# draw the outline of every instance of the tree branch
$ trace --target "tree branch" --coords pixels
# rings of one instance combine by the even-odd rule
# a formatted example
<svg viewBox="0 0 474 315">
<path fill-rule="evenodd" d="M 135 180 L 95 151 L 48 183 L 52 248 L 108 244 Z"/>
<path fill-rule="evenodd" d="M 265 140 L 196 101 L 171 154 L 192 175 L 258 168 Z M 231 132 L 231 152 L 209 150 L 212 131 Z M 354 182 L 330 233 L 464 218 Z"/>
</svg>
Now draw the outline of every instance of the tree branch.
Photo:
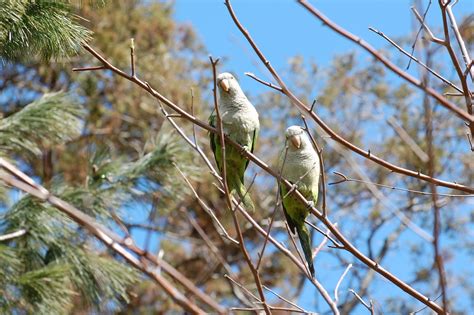
<svg viewBox="0 0 474 315">
<path fill-rule="evenodd" d="M 306 0 L 298 0 L 298 2 L 310 13 L 334 31 L 365 49 L 368 52 L 375 58 L 396 74 L 418 88 L 437 100 L 439 104 L 451 111 L 464 120 L 469 123 L 474 123 L 474 116 L 470 113 L 466 112 L 455 105 L 445 98 L 435 90 L 429 87 L 423 85 L 423 83 L 419 80 L 410 75 L 398 67 L 382 55 L 365 41 L 346 30 L 332 21 L 311 5 Z"/>
<path fill-rule="evenodd" d="M 129 264 L 142 271 L 146 274 L 162 287 L 169 296 L 184 309 L 193 313 L 204 314 L 204 311 L 178 291 L 173 285 L 146 264 L 126 250 L 126 248 L 145 258 L 150 262 L 163 268 L 163 270 L 193 293 L 214 310 L 220 314 L 224 313 L 224 309 L 211 298 L 203 293 L 181 274 L 164 261 L 158 259 L 152 255 L 139 249 L 132 244 L 122 244 L 120 237 L 98 223 L 93 218 L 79 210 L 72 205 L 56 197 L 43 187 L 37 184 L 30 178 L 11 164 L 2 158 L 0 158 L 0 167 L 8 171 L 8 173 L 0 172 L 0 179 L 6 183 L 23 191 L 41 200 L 49 203 L 60 211 L 64 213 L 79 225 L 87 230 L 108 247 L 124 258 Z"/>
</svg>

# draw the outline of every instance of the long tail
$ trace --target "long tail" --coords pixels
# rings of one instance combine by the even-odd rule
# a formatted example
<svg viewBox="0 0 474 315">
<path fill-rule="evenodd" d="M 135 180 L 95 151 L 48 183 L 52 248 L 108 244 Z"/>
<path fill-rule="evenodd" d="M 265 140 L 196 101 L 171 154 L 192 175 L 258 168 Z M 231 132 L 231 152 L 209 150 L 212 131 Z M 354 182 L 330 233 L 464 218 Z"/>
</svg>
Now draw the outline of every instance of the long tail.
<svg viewBox="0 0 474 315">
<path fill-rule="evenodd" d="M 255 207 L 249 193 L 242 182 L 239 176 L 231 176 L 227 178 L 227 180 L 230 191 L 233 195 L 237 194 L 245 208 L 248 212 L 252 213 L 255 211 Z"/>
<path fill-rule="evenodd" d="M 310 236 L 309 232 L 304 223 L 300 226 L 296 226 L 297 231 L 304 254 L 306 260 L 311 274 L 314 279 L 315 274 L 314 265 L 313 267 L 312 251 L 310 237 Z"/>
</svg>

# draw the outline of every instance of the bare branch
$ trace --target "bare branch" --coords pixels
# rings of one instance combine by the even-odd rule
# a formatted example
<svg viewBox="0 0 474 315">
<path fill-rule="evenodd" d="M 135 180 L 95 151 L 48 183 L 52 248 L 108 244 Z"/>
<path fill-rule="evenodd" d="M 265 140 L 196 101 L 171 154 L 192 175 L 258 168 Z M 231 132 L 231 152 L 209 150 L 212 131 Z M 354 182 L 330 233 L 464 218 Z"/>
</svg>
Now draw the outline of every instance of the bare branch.
<svg viewBox="0 0 474 315">
<path fill-rule="evenodd" d="M 130 54 L 131 72 L 131 76 L 134 77 L 135 77 L 135 53 L 134 38 L 131 38 L 130 41 Z"/>
<path fill-rule="evenodd" d="M 322 153 L 322 151 L 315 140 L 309 128 L 305 118 L 303 114 L 301 117 L 305 126 L 305 129 L 312 143 L 314 148 L 318 155 L 320 164 L 321 176 L 322 199 L 322 210 L 323 216 L 327 216 L 326 199 L 326 177 L 325 172 L 324 161 Z M 311 112 L 313 107 L 316 102 L 316 100 L 314 100 L 310 110 Z"/>
<path fill-rule="evenodd" d="M 366 307 L 369 311 L 371 315 L 375 314 L 374 313 L 374 310 L 372 301 L 370 301 L 370 305 L 365 302 L 353 289 L 349 289 L 350 292 Z"/>
<path fill-rule="evenodd" d="M 16 178 L 4 172 L 0 172 L 0 179 L 10 185 L 18 188 L 40 199 L 49 203 L 88 231 L 108 247 L 116 252 L 126 260 L 131 265 L 145 273 L 164 289 L 167 294 L 177 303 L 186 310 L 195 313 L 204 314 L 204 311 L 192 302 L 181 293 L 164 278 L 154 270 L 149 268 L 146 264 L 126 250 L 126 247 L 136 254 L 146 259 L 153 264 L 161 266 L 163 270 L 189 290 L 218 313 L 224 313 L 224 309 L 211 298 L 202 292 L 180 273 L 175 269 L 163 260 L 158 260 L 153 255 L 138 248 L 132 244 L 122 242 L 121 237 L 115 234 L 97 222 L 90 216 L 82 212 L 70 204 L 52 195 L 43 187 L 35 183 L 32 179 L 2 158 L 0 158 L 0 167 L 6 169 L 17 177 Z"/>
<path fill-rule="evenodd" d="M 326 25 L 341 35 L 363 48 L 389 69 L 399 76 L 437 100 L 439 104 L 456 114 L 457 116 L 470 123 L 474 122 L 474 116 L 458 107 L 445 98 L 434 89 L 423 85 L 421 81 L 415 78 L 398 67 L 393 63 L 382 55 L 365 41 L 344 29 L 332 21 L 304 0 L 297 0 L 307 11 L 320 20 Z"/>
<path fill-rule="evenodd" d="M 246 75 L 260 83 L 267 86 L 280 92 L 283 92 L 282 88 L 279 87 L 269 82 L 263 80 L 257 77 L 252 73 L 248 72 L 246 72 L 245 75 Z"/>
<path fill-rule="evenodd" d="M 228 279 L 233 283 L 236 285 L 241 289 L 247 294 L 256 300 L 256 301 L 261 302 L 261 300 L 246 288 L 241 284 L 236 281 L 237 280 L 232 279 L 229 275 L 225 274 L 224 277 Z"/>
<path fill-rule="evenodd" d="M 442 0 L 438 0 L 440 6 L 443 25 L 444 35 L 444 45 L 451 59 L 453 65 L 460 80 L 464 96 L 465 103 L 467 108 L 467 112 L 472 115 L 473 113 L 473 102 L 470 91 L 467 81 L 467 73 L 471 70 L 469 61 L 466 64 L 466 74 L 462 69 L 460 63 L 454 50 L 451 44 L 450 34 L 449 30 L 448 21 L 448 16 L 449 14 L 448 9 L 450 6 L 450 0 L 445 4 Z M 473 137 L 474 135 L 474 123 L 469 121 L 468 126 Z M 451 21 L 453 28 L 456 23 L 453 15 L 453 19 Z M 459 34 L 460 41 L 460 45 L 463 44 L 462 39 Z M 474 151 L 474 150 L 471 146 L 471 151 Z M 454 29 L 455 34 L 457 29 Z"/>
<path fill-rule="evenodd" d="M 230 0 L 226 0 L 226 5 L 231 16 L 236 25 L 245 37 L 256 53 L 283 90 L 283 92 L 300 111 L 307 114 L 326 132 L 336 141 L 356 153 L 377 163 L 378 164 L 395 172 L 417 178 L 428 182 L 432 182 L 438 185 L 447 187 L 463 191 L 470 193 L 474 193 L 474 188 L 433 178 L 419 172 L 410 170 L 397 166 L 374 155 L 371 155 L 366 151 L 356 146 L 339 135 L 335 132 L 318 116 L 313 112 L 288 89 L 276 71 L 257 46 L 247 31 L 238 20 L 230 4 Z M 250 156 L 247 151 L 245 156 Z M 470 120 L 474 120 L 472 116 Z M 252 161 L 256 162 L 253 158 Z"/>
<path fill-rule="evenodd" d="M 347 240 L 328 219 L 323 217 L 320 211 L 312 206 L 311 211 L 315 215 L 328 227 L 335 236 L 346 248 L 350 252 L 365 264 L 385 277 L 406 292 L 435 310 L 440 310 L 439 306 L 405 283 L 397 278 L 364 255 Z M 198 126 L 216 134 L 218 133 L 217 129 L 212 127 L 186 112 L 152 88 L 147 83 L 135 78 L 129 76 L 121 70 L 115 67 L 88 45 L 84 43 L 83 47 L 87 50 L 110 70 L 138 85 L 178 113 L 182 114 L 184 118 L 192 122 Z M 370 159 L 397 172 L 414 177 L 443 186 L 468 192 L 474 192 L 474 189 L 460 184 L 445 182 L 438 179 L 431 178 L 423 174 L 398 167 L 372 155 Z M 290 99 L 301 109 L 307 107 L 297 99 L 287 90 L 286 86 L 281 85 L 282 81 L 255 45 L 253 41 L 237 20 L 228 2 L 227 6 L 234 20 L 256 51 L 267 67 L 271 71 L 275 78 L 287 95 L 292 96 Z M 363 156 L 367 156 L 365 151 L 353 145 L 336 134 L 328 127 L 312 112 L 311 117 L 319 124 L 335 139 L 355 152 Z M 278 174 L 268 167 L 269 166 L 250 152 L 242 151 L 242 154 L 248 158 L 261 168 L 276 178 L 278 178 Z M 309 207 L 311 206 L 297 189 L 294 193 L 301 202 Z M 236 143 L 226 136 L 226 142 L 237 148 L 242 148 Z M 291 189 L 291 184 L 282 178 L 284 184 Z M 246 219 L 254 222 L 252 218 L 247 214 Z M 285 248 L 280 246 L 279 248 L 287 252 Z M 239 207 L 241 214 L 243 210 Z M 276 244 L 281 245 L 277 241 Z M 304 270 L 304 266 L 300 267 Z M 266 231 L 262 230 L 261 233 Z"/>
<path fill-rule="evenodd" d="M 72 71 L 75 72 L 82 72 L 89 71 L 104 70 L 108 68 L 104 66 L 97 66 L 95 67 L 88 67 L 76 68 L 72 68 Z"/>
<path fill-rule="evenodd" d="M 417 58 L 411 54 L 406 51 L 395 42 L 382 32 L 371 27 L 369 27 L 369 30 L 379 35 L 386 40 L 392 45 L 396 48 L 402 53 L 417 63 L 428 71 L 443 82 L 453 88 L 459 92 L 462 92 L 462 89 L 458 87 L 450 81 L 445 78 L 429 67 Z"/>
<path fill-rule="evenodd" d="M 316 249 L 314 250 L 312 255 L 313 259 L 314 260 L 318 254 L 322 249 L 325 245 L 327 243 L 328 239 L 327 237 L 324 237 Z M 326 232 L 328 235 L 329 231 L 329 230 L 327 230 Z"/>
<path fill-rule="evenodd" d="M 219 60 L 218 58 L 215 62 L 211 56 L 209 56 L 212 65 L 213 79 L 213 86 L 214 108 L 217 118 L 218 131 L 219 133 L 221 147 L 222 165 L 222 171 L 224 194 L 227 204 L 233 218 L 235 228 L 237 232 L 240 247 L 244 257 L 253 275 L 256 286 L 266 314 L 270 315 L 271 313 L 269 306 L 267 305 L 261 281 L 258 270 L 256 269 L 246 248 L 241 230 L 235 211 L 233 211 L 232 203 L 227 182 L 226 163 L 226 147 L 223 125 L 219 108 L 217 98 L 217 81 L 216 66 Z"/>
<path fill-rule="evenodd" d="M 342 179 L 338 181 L 327 184 L 329 185 L 333 185 L 340 184 L 346 182 L 354 182 L 368 184 L 384 188 L 388 188 L 388 189 L 401 191 L 424 195 L 428 195 L 428 196 L 432 195 L 432 192 L 427 192 L 397 187 L 383 184 L 376 183 L 369 181 L 358 179 L 348 177 L 348 176 L 336 171 L 332 172 L 341 177 L 342 177 Z M 474 197 L 474 194 L 453 194 L 437 193 L 438 196 L 451 197 L 456 197 L 465 198 Z"/>
<path fill-rule="evenodd" d="M 386 120 L 389 124 L 401 138 L 423 162 L 427 162 L 428 157 L 426 153 L 422 150 L 409 134 L 399 125 L 393 117 L 390 117 Z"/>
<path fill-rule="evenodd" d="M 263 286 L 264 288 L 265 289 L 272 293 L 283 301 L 293 306 L 299 310 L 304 313 L 309 313 L 309 312 L 305 310 L 296 304 L 290 301 L 277 293 L 269 288 L 265 286 Z"/>
<path fill-rule="evenodd" d="M 428 35 L 429 37 L 428 39 L 440 45 L 445 45 L 445 41 L 434 36 L 433 32 L 431 30 L 426 24 L 423 17 L 422 17 L 416 9 L 415 7 L 411 7 L 412 12 L 413 12 L 425 31 Z"/>
<path fill-rule="evenodd" d="M 474 70 L 470 65 L 472 62 L 471 58 L 465 44 L 460 32 L 454 15 L 452 9 L 456 2 L 453 3 L 446 6 L 446 11 L 449 17 L 451 24 L 453 32 L 455 35 L 462 54 L 462 56 L 466 66 L 466 70 L 470 73 L 471 79 L 474 79 Z"/>
<path fill-rule="evenodd" d="M 338 291 L 339 287 L 343 280 L 346 275 L 352 267 L 354 265 L 350 264 L 349 264 L 346 268 L 345 270 L 339 279 L 335 287 L 334 292 L 335 301 L 336 305 L 339 299 L 338 296 Z"/>
<path fill-rule="evenodd" d="M 287 154 L 288 150 L 288 146 L 286 146 L 285 149 L 283 161 L 281 166 L 279 174 L 280 174 L 279 180 L 277 182 L 277 187 L 276 198 L 275 207 L 274 207 L 272 216 L 267 230 L 267 234 L 265 237 L 264 243 L 262 247 L 262 249 L 259 254 L 259 258 L 256 269 L 258 270 L 260 266 L 266 246 L 268 242 L 268 238 L 271 232 L 271 230 L 280 200 L 280 196 L 282 171 L 284 166 L 286 162 Z"/>
<path fill-rule="evenodd" d="M 10 240 L 15 238 L 20 237 L 26 234 L 27 232 L 27 230 L 25 229 L 20 229 L 20 230 L 10 233 L 2 235 L 0 235 L 0 242 L 3 241 Z"/>
<path fill-rule="evenodd" d="M 237 245 L 239 244 L 239 242 L 231 237 L 226 230 L 222 224 L 216 216 L 214 212 L 199 196 L 189 180 L 179 167 L 173 163 L 175 167 L 183 178 L 188 186 L 190 188 L 199 204 L 212 219 L 217 225 L 220 235 Z"/>
</svg>

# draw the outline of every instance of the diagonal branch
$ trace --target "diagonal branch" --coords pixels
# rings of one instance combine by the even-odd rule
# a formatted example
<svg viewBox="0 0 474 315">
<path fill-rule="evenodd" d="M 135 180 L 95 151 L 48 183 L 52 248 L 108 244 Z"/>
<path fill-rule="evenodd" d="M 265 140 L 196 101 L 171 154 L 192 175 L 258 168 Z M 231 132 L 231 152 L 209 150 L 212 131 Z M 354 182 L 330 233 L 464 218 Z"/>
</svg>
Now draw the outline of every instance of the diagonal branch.
<svg viewBox="0 0 474 315">
<path fill-rule="evenodd" d="M 395 276 L 383 268 L 376 262 L 367 257 L 354 246 L 322 213 L 313 206 L 296 190 L 295 194 L 299 200 L 303 202 L 320 221 L 327 226 L 334 236 L 344 245 L 345 249 L 354 255 L 358 259 L 368 266 L 376 271 L 403 290 L 429 307 L 437 312 L 443 312 L 442 308 L 438 305 L 412 287 Z M 261 60 L 265 65 L 284 92 L 299 109 L 304 112 L 308 112 L 319 125 L 334 138 L 339 142 L 350 148 L 352 150 L 375 161 L 374 156 L 367 153 L 336 134 L 317 116 L 293 94 L 288 89 L 278 74 L 257 46 L 246 29 L 242 25 L 235 15 L 229 0 L 226 0 L 225 4 L 233 21 L 247 40 Z M 384 163 L 392 168 L 396 166 L 377 158 L 380 164 Z M 474 118 L 462 111 L 469 121 L 473 121 Z M 427 181 L 432 182 L 433 178 L 423 174 L 423 178 L 428 179 Z M 285 181 L 286 186 L 291 188 L 291 184 Z M 405 170 L 411 175 L 411 171 Z M 418 178 L 422 178 L 419 173 Z M 459 113 L 461 110 L 457 108 Z M 305 1 L 299 1 L 300 3 Z"/>
<path fill-rule="evenodd" d="M 288 90 L 285 85 L 285 93 L 296 105 L 299 109 L 307 113 L 335 140 L 351 150 L 395 172 L 417 178 L 428 182 L 432 182 L 437 185 L 446 187 L 470 193 L 474 193 L 474 188 L 457 183 L 450 182 L 431 177 L 419 172 L 410 170 L 397 166 L 374 155 L 354 145 L 340 136 L 331 129 L 313 112 L 292 94 Z M 154 89 L 146 82 L 136 77 L 132 77 L 113 65 L 91 47 L 87 44 L 83 44 L 84 48 L 103 64 L 105 68 L 112 71 L 118 75 L 134 83 L 139 86 L 161 102 L 181 115 L 181 117 L 206 130 L 213 133 L 218 134 L 218 130 L 201 120 L 190 114 L 178 106 Z M 252 154 L 248 152 L 243 152 L 242 154 L 261 167 L 266 164 L 262 162 L 258 163 L 257 158 Z M 242 147 L 237 143 L 225 135 L 226 142 L 243 151 Z M 261 55 L 267 67 L 270 67 L 272 74 L 274 73 L 280 82 L 283 83 L 276 72 L 270 65 L 263 55 Z M 73 71 L 80 71 L 84 68 L 74 68 Z M 253 44 L 253 41 L 248 34 L 248 38 Z M 267 165 L 266 171 L 270 170 Z"/>
<path fill-rule="evenodd" d="M 423 82 L 415 78 L 401 69 L 381 54 L 373 47 L 365 41 L 346 30 L 332 21 L 311 5 L 306 0 L 298 0 L 297 2 L 303 6 L 310 13 L 334 31 L 365 49 L 368 52 L 375 58 L 382 63 L 389 69 L 399 76 L 437 100 L 441 105 L 451 111 L 464 120 L 469 123 L 474 123 L 474 115 L 461 109 L 452 103 L 432 88 L 424 86 Z"/>
<path fill-rule="evenodd" d="M 25 235 L 27 232 L 27 230 L 25 229 L 20 229 L 20 230 L 10 233 L 2 235 L 0 235 L 0 242 L 12 239 Z"/>
<path fill-rule="evenodd" d="M 342 244 L 344 248 L 369 267 L 379 273 L 397 286 L 435 311 L 442 310 L 437 304 L 380 266 L 362 253 L 345 238 L 328 218 L 324 217 L 320 211 L 312 206 L 297 189 L 294 194 L 302 203 L 310 208 L 312 213 L 325 224 L 332 233 Z M 217 129 L 212 127 L 188 113 L 179 107 L 155 90 L 147 83 L 137 78 L 133 78 L 111 64 L 103 57 L 88 45 L 84 43 L 83 47 L 102 63 L 108 69 L 134 83 L 177 112 L 184 118 L 192 122 L 196 125 L 213 133 L 218 134 Z M 282 81 L 247 33 L 244 33 L 251 44 L 272 73 L 285 92 L 298 107 L 305 109 L 315 121 L 322 126 L 328 131 L 332 133 L 332 137 L 354 151 L 364 156 L 369 155 L 363 150 L 354 146 L 347 141 L 336 134 L 327 126 L 312 112 L 308 112 L 310 110 L 284 87 L 281 85 Z M 400 173 L 419 178 L 429 182 L 433 182 L 438 185 L 444 186 L 468 192 L 474 192 L 474 188 L 469 187 L 462 185 L 443 181 L 412 171 L 395 166 L 387 162 L 372 155 L 370 159 L 377 162 L 382 165 Z M 226 142 L 235 147 L 240 148 L 241 154 L 246 157 L 275 178 L 279 178 L 279 174 L 274 171 L 264 162 L 250 152 L 243 150 L 241 146 L 230 138 L 225 137 Z M 269 240 L 279 248 L 286 256 L 291 257 L 294 262 L 303 272 L 305 268 L 289 251 L 276 240 L 269 236 Z M 257 228 L 258 225 L 251 216 L 247 214 L 239 205 L 238 209 L 246 218 L 250 222 Z M 237 20 L 228 1 L 227 6 L 240 29 L 244 31 L 243 27 Z M 289 188 L 291 188 L 291 183 L 282 178 L 282 182 Z M 256 228 L 262 235 L 266 235 L 265 230 Z M 332 300 L 328 295 L 328 301 Z M 314 279 L 313 284 L 317 285 Z"/>
<path fill-rule="evenodd" d="M 219 60 L 218 58 L 215 62 L 211 56 L 209 56 L 212 65 L 213 79 L 213 89 L 214 107 L 217 118 L 217 128 L 221 146 L 222 166 L 222 174 L 225 199 L 230 212 L 231 212 L 235 228 L 237 232 L 238 240 L 242 253 L 253 275 L 254 279 L 264 310 L 267 315 L 271 314 L 271 310 L 267 304 L 260 277 L 258 270 L 256 269 L 246 248 L 241 230 L 235 211 L 233 210 L 231 198 L 227 182 L 226 155 L 226 146 L 224 134 L 223 124 L 217 100 L 217 95 L 216 66 Z"/>
<path fill-rule="evenodd" d="M 450 81 L 445 78 L 414 56 L 406 51 L 395 42 L 382 32 L 378 30 L 371 27 L 369 27 L 369 31 L 370 30 L 378 35 L 379 35 L 387 41 L 402 53 L 417 63 L 428 71 L 443 82 L 453 88 L 458 92 L 462 92 L 462 89 L 458 87 Z"/>
<path fill-rule="evenodd" d="M 127 248 L 136 254 L 146 259 L 153 264 L 159 266 L 172 277 L 220 314 L 224 313 L 224 309 L 211 298 L 203 293 L 181 274 L 175 269 L 164 261 L 158 259 L 152 255 L 134 246 L 133 244 L 123 243 L 120 236 L 116 235 L 105 227 L 97 222 L 93 218 L 79 210 L 72 205 L 49 193 L 50 192 L 40 185 L 36 184 L 32 179 L 5 160 L 0 157 L 0 167 L 9 172 L 0 172 L 0 179 L 9 185 L 17 188 L 41 200 L 49 203 L 60 211 L 64 213 L 79 225 L 87 230 L 108 247 L 124 258 L 129 264 L 142 271 L 155 281 L 174 301 L 184 309 L 193 313 L 204 314 L 204 311 L 182 294 L 166 279 L 135 256 L 130 253 Z"/>
<path fill-rule="evenodd" d="M 236 25 L 245 37 L 256 53 L 277 82 L 282 91 L 290 100 L 302 113 L 307 114 L 326 132 L 330 135 L 330 137 L 350 150 L 386 168 L 397 173 L 413 177 L 442 186 L 463 191 L 470 193 L 474 193 L 474 188 L 463 185 L 434 178 L 420 172 L 411 170 L 395 165 L 360 148 L 348 141 L 334 131 L 317 115 L 306 105 L 293 94 L 287 87 L 276 71 L 257 46 L 246 29 L 245 29 L 237 18 L 230 4 L 230 0 L 226 0 L 226 5 L 233 20 Z"/>
</svg>

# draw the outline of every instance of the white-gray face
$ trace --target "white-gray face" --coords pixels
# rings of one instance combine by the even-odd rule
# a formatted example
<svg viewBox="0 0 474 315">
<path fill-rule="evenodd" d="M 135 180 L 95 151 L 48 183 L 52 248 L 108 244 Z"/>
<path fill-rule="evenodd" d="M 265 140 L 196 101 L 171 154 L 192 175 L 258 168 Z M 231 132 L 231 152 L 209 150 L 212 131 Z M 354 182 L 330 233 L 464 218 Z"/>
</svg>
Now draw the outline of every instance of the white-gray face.
<svg viewBox="0 0 474 315">
<path fill-rule="evenodd" d="M 226 72 L 219 74 L 216 79 L 216 82 L 218 86 L 221 93 L 235 93 L 237 90 L 239 86 L 237 81 L 234 76 L 230 73 Z"/>
<path fill-rule="evenodd" d="M 291 126 L 286 129 L 285 135 L 288 143 L 291 149 L 295 150 L 299 150 L 300 149 L 304 146 L 305 141 L 304 137 L 307 135 L 304 135 L 304 130 L 302 127 L 298 126 Z"/>
</svg>

